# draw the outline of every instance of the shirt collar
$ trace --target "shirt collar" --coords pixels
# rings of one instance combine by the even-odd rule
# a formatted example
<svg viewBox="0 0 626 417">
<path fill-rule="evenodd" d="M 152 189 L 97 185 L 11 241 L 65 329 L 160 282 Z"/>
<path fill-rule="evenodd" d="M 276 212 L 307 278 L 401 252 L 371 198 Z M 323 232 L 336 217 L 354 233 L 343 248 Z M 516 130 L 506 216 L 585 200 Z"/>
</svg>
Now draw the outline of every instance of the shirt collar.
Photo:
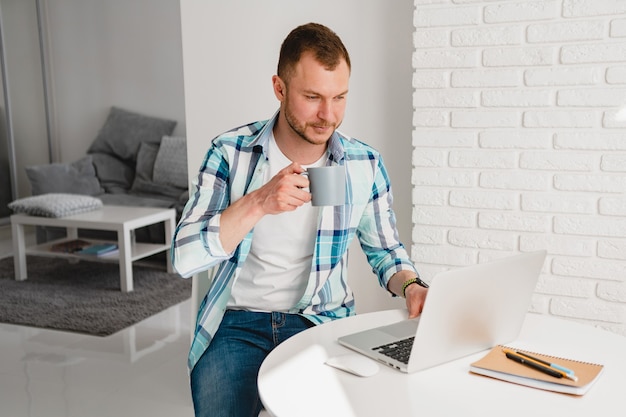
<svg viewBox="0 0 626 417">
<path fill-rule="evenodd" d="M 267 157 L 269 148 L 269 141 L 271 137 L 273 128 L 278 118 L 279 112 L 281 110 L 277 110 L 271 118 L 259 132 L 257 136 L 252 143 L 253 148 L 259 147 L 262 153 Z M 328 147 L 329 159 L 338 163 L 344 156 L 344 150 L 341 144 L 340 134 L 336 131 L 334 131 L 331 136 Z"/>
<path fill-rule="evenodd" d="M 252 147 L 258 150 L 262 153 L 267 157 L 269 148 L 269 140 L 270 140 L 273 128 L 278 117 L 279 111 L 276 111 L 272 117 L 265 124 L 258 133 L 256 137 L 251 143 Z"/>
</svg>

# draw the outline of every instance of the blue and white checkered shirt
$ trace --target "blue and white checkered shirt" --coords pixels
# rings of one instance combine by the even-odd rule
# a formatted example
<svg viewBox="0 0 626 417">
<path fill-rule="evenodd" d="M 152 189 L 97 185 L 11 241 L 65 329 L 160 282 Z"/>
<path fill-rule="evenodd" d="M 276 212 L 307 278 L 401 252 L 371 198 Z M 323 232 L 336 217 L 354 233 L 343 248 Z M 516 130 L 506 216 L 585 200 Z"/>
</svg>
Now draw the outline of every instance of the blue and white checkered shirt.
<svg viewBox="0 0 626 417">
<path fill-rule="evenodd" d="M 398 237 L 395 216 L 391 208 L 392 196 L 389 179 L 379 153 L 369 146 L 336 131 L 330 139 L 328 164 L 345 166 L 347 180 L 346 205 L 320 207 L 320 215 L 309 280 L 303 296 L 289 312 L 301 314 L 316 324 L 354 314 L 354 298 L 347 282 L 347 253 L 352 240 L 356 235 L 381 286 L 385 289 L 392 275 L 401 270 L 416 271 Z M 219 236 L 221 214 L 231 203 L 263 185 L 264 171 L 268 169 L 267 148 L 272 128 L 277 118 L 278 113 L 270 120 L 249 124 L 224 133 L 213 140 L 201 166 L 191 194 L 175 232 L 172 244 L 172 262 L 177 272 L 185 278 L 214 267 L 214 276 L 209 289 L 200 306 L 193 340 L 187 364 L 191 371 L 210 343 L 219 326 L 229 299 L 231 289 L 250 250 L 253 232 L 249 232 L 233 253 L 226 253 L 222 247 Z"/>
</svg>

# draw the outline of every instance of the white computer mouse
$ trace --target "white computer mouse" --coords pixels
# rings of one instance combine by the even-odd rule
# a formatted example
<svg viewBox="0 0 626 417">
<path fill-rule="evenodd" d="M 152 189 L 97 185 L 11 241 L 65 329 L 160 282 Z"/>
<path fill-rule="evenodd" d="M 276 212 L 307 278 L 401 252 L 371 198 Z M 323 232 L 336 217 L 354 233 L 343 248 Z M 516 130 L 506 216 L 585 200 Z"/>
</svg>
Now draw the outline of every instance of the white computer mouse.
<svg viewBox="0 0 626 417">
<path fill-rule="evenodd" d="M 374 361 L 362 355 L 355 353 L 348 354 L 344 354 L 328 358 L 325 363 L 330 366 L 347 372 L 362 377 L 367 377 L 375 375 L 379 370 L 379 365 Z"/>
</svg>

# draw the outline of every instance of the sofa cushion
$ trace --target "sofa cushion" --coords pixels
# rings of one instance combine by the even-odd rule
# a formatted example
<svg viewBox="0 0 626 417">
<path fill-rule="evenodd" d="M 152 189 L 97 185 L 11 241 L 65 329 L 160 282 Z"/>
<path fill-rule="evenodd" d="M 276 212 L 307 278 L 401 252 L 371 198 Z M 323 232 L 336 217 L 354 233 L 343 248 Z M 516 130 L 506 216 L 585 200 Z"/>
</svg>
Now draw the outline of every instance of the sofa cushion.
<svg viewBox="0 0 626 417">
<path fill-rule="evenodd" d="M 99 197 L 105 205 L 133 206 L 148 207 L 170 208 L 174 207 L 175 203 L 172 199 L 158 198 L 158 196 L 141 196 L 129 194 L 104 194 Z"/>
<path fill-rule="evenodd" d="M 93 163 L 92 155 L 88 155 L 72 163 L 56 163 L 26 167 L 26 173 L 31 185 L 31 191 L 32 195 L 37 195 L 49 193 L 69 193 L 87 195 L 97 195 L 103 192 L 100 182 L 99 183 Z"/>
<path fill-rule="evenodd" d="M 178 200 L 183 193 L 188 190 L 169 185 L 156 183 L 152 181 L 149 181 L 136 178 L 130 191 L 129 190 L 129 195 L 134 195 L 140 197 L 147 197 L 164 198 L 173 201 Z"/>
<path fill-rule="evenodd" d="M 145 142 L 158 144 L 164 135 L 170 135 L 173 131 L 176 125 L 176 121 L 155 117 L 148 116 L 115 107 L 112 107 L 106 121 L 88 150 L 88 153 L 104 153 L 116 156 L 121 160 L 135 162 L 140 143 Z"/>
<path fill-rule="evenodd" d="M 101 185 L 106 193 L 126 193 L 131 187 L 135 174 L 134 168 L 123 161 L 114 156 L 103 153 L 91 153 L 96 173 Z"/>
<path fill-rule="evenodd" d="M 59 193 L 48 193 L 24 198 L 16 200 L 8 204 L 9 208 L 16 213 L 21 213 L 35 216 L 50 217 L 57 218 L 89 211 L 101 208 L 103 204 L 101 200 L 94 197 L 83 195 Z"/>
<path fill-rule="evenodd" d="M 154 164 L 153 181 L 157 183 L 174 186 L 180 188 L 188 188 L 187 161 L 186 141 L 184 137 L 163 136 Z"/>
</svg>

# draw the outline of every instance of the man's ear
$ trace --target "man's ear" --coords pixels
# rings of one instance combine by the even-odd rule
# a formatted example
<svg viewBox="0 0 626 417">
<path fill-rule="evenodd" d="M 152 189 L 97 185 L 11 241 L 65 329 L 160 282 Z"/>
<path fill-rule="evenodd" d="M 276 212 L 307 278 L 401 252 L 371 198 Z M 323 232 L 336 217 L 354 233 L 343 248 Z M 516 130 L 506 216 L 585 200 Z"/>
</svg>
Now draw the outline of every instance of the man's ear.
<svg viewBox="0 0 626 417">
<path fill-rule="evenodd" d="M 274 93 L 277 99 L 282 102 L 284 100 L 286 93 L 286 88 L 285 84 L 279 76 L 275 75 L 272 78 L 273 87 Z"/>
</svg>

